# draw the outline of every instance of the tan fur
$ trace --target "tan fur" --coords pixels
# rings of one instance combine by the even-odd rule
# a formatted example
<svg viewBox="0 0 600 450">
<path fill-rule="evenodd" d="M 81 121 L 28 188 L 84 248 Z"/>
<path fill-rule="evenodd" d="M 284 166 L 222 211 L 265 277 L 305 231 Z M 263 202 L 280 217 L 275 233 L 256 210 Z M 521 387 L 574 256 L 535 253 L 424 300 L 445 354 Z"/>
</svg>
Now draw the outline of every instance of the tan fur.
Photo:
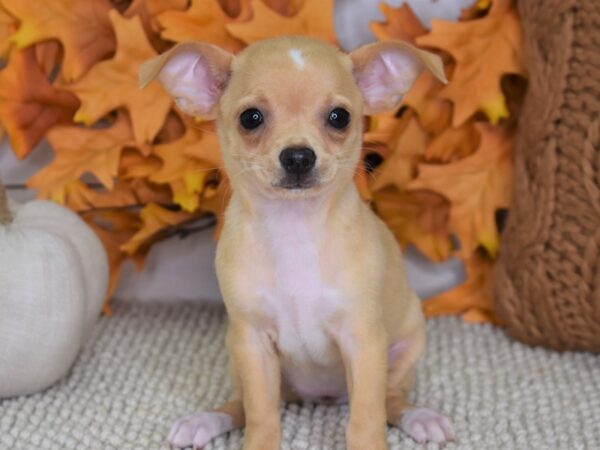
<svg viewBox="0 0 600 450">
<path fill-rule="evenodd" d="M 404 411 L 413 407 L 405 398 L 414 381 L 414 367 L 425 346 L 425 324 L 419 299 L 407 284 L 400 250 L 391 232 L 360 198 L 352 181 L 359 157 L 362 137 L 363 98 L 356 81 L 357 71 L 367 66 L 378 48 L 369 46 L 350 56 L 317 41 L 294 37 L 269 40 L 251 46 L 235 57 L 226 75 L 228 81 L 216 106 L 219 137 L 233 190 L 218 248 L 216 264 L 220 287 L 230 319 L 227 340 L 235 391 L 231 402 L 217 410 L 232 415 L 233 427 L 246 426 L 245 450 L 279 449 L 280 441 L 279 401 L 301 399 L 303 385 L 309 375 L 323 376 L 323 384 L 315 383 L 317 390 L 328 383 L 336 396 L 340 386 L 347 388 L 351 409 L 347 435 L 349 450 L 387 450 L 386 421 L 397 426 Z M 318 155 L 318 185 L 307 189 L 284 189 L 272 186 L 281 172 L 277 156 L 283 148 L 294 145 L 310 146 Z M 257 107 L 264 112 L 265 124 L 258 132 L 248 133 L 240 129 L 239 114 L 248 107 Z M 341 133 L 325 125 L 328 112 L 341 105 L 351 113 L 351 125 Z M 443 76 L 438 58 L 412 48 L 424 62 Z M 162 57 L 145 68 L 146 81 L 158 74 L 168 58 Z M 401 349 L 391 358 L 388 353 L 396 343 Z M 301 299 L 305 281 L 307 297 Z M 401 52 L 407 44 L 396 45 Z"/>
</svg>

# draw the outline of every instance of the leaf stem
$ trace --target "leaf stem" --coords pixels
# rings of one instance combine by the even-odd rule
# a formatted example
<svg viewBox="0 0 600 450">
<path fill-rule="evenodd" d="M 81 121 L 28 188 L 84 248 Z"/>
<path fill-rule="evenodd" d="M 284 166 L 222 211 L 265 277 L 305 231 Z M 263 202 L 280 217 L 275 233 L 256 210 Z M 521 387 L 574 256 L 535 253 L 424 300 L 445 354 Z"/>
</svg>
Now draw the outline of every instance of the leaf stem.
<svg viewBox="0 0 600 450">
<path fill-rule="evenodd" d="M 8 199 L 4 185 L 0 179 L 0 225 L 7 225 L 11 223 L 13 219 L 13 215 L 9 208 Z"/>
</svg>

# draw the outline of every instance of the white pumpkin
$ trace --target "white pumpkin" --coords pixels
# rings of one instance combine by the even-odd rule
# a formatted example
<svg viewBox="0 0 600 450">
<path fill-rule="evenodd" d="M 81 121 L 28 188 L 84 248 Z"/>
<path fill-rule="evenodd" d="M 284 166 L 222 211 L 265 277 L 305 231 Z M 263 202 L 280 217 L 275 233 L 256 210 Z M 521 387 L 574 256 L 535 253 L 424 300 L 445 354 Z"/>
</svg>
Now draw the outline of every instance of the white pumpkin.
<svg viewBox="0 0 600 450">
<path fill-rule="evenodd" d="M 90 334 L 99 316 L 108 286 L 108 260 L 102 244 L 90 228 L 73 212 L 52 202 L 34 201 L 10 209 L 4 190 L 0 182 L 0 398 L 32 393 L 50 386 L 67 373 L 83 344 Z"/>
</svg>

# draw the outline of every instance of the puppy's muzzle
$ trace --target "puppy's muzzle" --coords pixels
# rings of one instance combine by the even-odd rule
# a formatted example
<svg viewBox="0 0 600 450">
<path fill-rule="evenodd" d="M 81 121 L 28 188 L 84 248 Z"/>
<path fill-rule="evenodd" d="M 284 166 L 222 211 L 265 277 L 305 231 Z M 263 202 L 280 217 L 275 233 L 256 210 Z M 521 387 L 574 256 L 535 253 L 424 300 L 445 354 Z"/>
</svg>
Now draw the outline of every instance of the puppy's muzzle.
<svg viewBox="0 0 600 450">
<path fill-rule="evenodd" d="M 314 182 L 313 170 L 316 164 L 317 157 L 315 152 L 311 148 L 305 147 L 289 147 L 282 150 L 279 156 L 280 163 L 286 174 L 281 181 L 279 186 L 289 189 L 293 189 L 306 188 L 312 186 Z"/>
</svg>

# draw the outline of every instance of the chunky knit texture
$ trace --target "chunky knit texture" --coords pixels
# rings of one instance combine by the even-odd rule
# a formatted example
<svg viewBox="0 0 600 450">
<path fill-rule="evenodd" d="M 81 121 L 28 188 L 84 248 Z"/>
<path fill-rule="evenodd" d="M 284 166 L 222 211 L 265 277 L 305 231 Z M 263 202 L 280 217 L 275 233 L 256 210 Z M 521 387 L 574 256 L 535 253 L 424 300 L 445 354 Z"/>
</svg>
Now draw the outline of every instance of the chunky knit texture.
<svg viewBox="0 0 600 450">
<path fill-rule="evenodd" d="M 39 394 L 0 401 L 0 450 L 168 450 L 165 441 L 171 424 L 178 416 L 203 408 L 211 408 L 225 400 L 231 392 L 224 345 L 225 315 L 221 308 L 184 303 L 167 305 L 130 304 L 116 303 L 114 317 L 103 319 L 69 375 L 57 385 Z M 600 366 L 598 357 L 588 353 L 558 353 L 528 347 L 507 338 L 501 330 L 487 325 L 467 325 L 455 317 L 429 320 L 427 354 L 420 364 L 418 385 L 411 396 L 420 405 L 437 409 L 449 415 L 455 424 L 459 442 L 445 446 L 446 450 L 462 449 L 483 450 L 504 449 L 566 450 L 600 448 Z M 283 450 L 344 450 L 348 407 L 305 404 L 282 407 Z M 238 450 L 242 448 L 243 432 L 235 431 L 215 440 L 206 450 Z M 423 449 L 395 428 L 388 428 L 390 449 Z"/>
<path fill-rule="evenodd" d="M 497 310 L 513 336 L 527 343 L 546 345 L 559 350 L 576 349 L 600 352 L 600 2 L 596 0 L 539 0 L 518 2 L 523 25 L 529 68 L 529 89 L 522 110 L 516 144 L 515 192 L 514 203 L 502 238 L 501 255 L 496 271 L 495 300 Z"/>
</svg>

